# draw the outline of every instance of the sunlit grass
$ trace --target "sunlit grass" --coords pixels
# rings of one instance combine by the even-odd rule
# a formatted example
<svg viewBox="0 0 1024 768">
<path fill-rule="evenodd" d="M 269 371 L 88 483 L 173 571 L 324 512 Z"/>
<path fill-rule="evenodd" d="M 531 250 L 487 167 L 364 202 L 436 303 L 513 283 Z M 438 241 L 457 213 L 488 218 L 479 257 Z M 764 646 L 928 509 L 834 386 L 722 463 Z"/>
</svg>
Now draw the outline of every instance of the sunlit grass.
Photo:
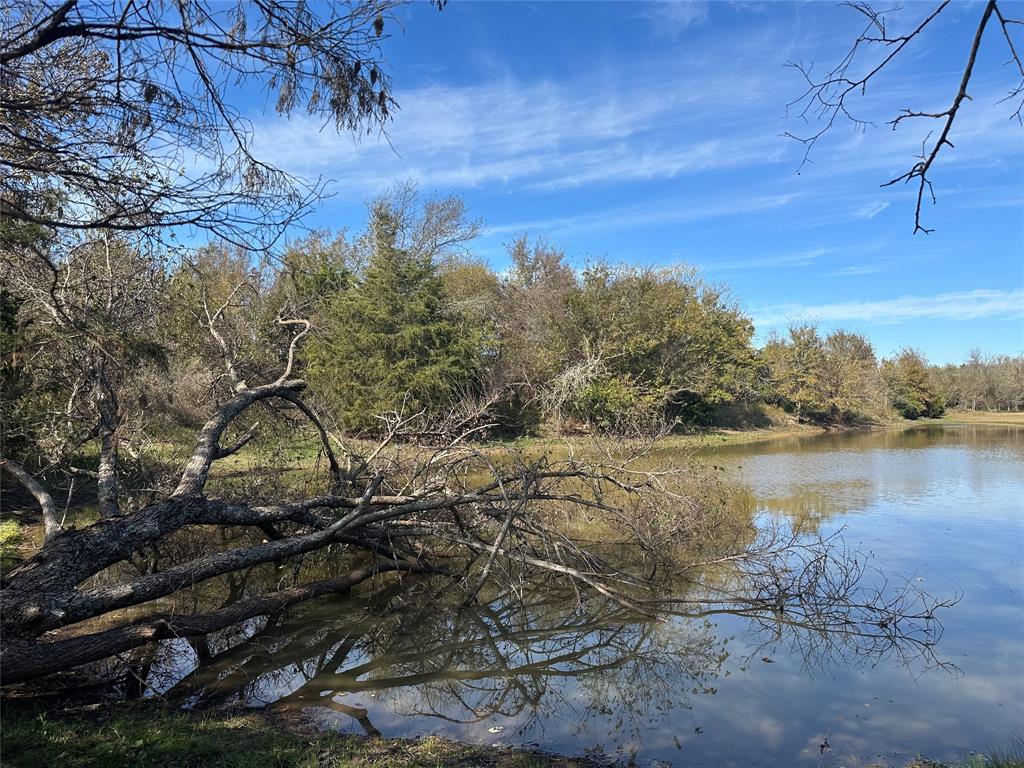
<svg viewBox="0 0 1024 768">
<path fill-rule="evenodd" d="M 1024 425 L 1024 412 L 987 411 L 955 410 L 947 413 L 946 417 L 938 421 L 947 423 L 994 424 Z"/>
<path fill-rule="evenodd" d="M 22 538 L 22 527 L 18 522 L 11 520 L 2 520 L 0 523 L 0 567 L 5 569 L 11 566 L 18 558 L 18 548 Z"/>
<path fill-rule="evenodd" d="M 419 740 L 375 739 L 342 734 L 300 735 L 260 713 L 185 714 L 153 703 L 149 705 L 117 705 L 68 716 L 57 716 L 34 710 L 4 709 L 0 744 L 3 765 L 12 768 L 191 768 L 198 765 L 204 768 L 370 768 L 470 768 L 586 768 L 586 761 L 534 754 L 527 751 L 497 749 L 468 745 L 434 737 Z"/>
</svg>

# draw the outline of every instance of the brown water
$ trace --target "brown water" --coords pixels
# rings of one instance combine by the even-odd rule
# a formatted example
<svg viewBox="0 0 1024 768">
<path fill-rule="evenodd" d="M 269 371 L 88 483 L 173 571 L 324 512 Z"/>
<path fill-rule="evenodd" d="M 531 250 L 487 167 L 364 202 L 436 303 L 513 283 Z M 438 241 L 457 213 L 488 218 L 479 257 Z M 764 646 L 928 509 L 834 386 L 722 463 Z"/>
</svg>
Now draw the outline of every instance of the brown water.
<svg viewBox="0 0 1024 768">
<path fill-rule="evenodd" d="M 963 593 L 960 602 L 941 613 L 944 632 L 932 658 L 908 658 L 895 647 L 851 650 L 812 633 L 771 633 L 744 617 L 727 614 L 674 619 L 667 624 L 643 622 L 603 603 L 578 606 L 575 597 L 536 587 L 513 595 L 490 595 L 481 605 L 462 610 L 427 599 L 430 586 L 368 598 L 338 600 L 301 613 L 272 628 L 246 627 L 247 641 L 196 668 L 194 651 L 183 643 L 166 646 L 161 689 L 185 704 L 227 700 L 299 710 L 325 727 L 394 737 L 437 733 L 472 742 L 541 745 L 547 750 L 633 759 L 640 765 L 717 766 L 862 766 L 875 761 L 899 765 L 919 753 L 940 759 L 961 758 L 965 750 L 1004 745 L 1024 732 L 1024 427 L 954 426 L 797 438 L 718 448 L 703 455 L 743 489 L 738 498 L 765 523 L 774 518 L 812 535 L 840 532 L 847 543 L 874 553 L 872 562 L 893 584 L 905 579 L 937 596 Z"/>
</svg>

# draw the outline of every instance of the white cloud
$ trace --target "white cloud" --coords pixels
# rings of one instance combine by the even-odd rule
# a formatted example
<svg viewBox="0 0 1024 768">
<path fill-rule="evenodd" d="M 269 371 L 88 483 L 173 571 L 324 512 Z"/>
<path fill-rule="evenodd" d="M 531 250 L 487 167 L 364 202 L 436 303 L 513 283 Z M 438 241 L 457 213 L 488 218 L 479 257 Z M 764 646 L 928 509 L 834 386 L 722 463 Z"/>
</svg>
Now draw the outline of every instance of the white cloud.
<svg viewBox="0 0 1024 768">
<path fill-rule="evenodd" d="M 870 220 L 889 207 L 891 203 L 884 201 L 879 201 L 866 204 L 861 206 L 855 211 L 853 215 L 855 219 L 863 219 Z"/>
<path fill-rule="evenodd" d="M 705 0 L 659 0 L 648 5 L 644 14 L 651 24 L 656 34 L 675 40 L 690 26 L 702 24 L 707 21 L 709 13 L 709 2 Z"/>
<path fill-rule="evenodd" d="M 429 188 L 469 188 L 485 185 L 517 184 L 539 190 L 570 188 L 574 186 L 670 178 L 717 169 L 759 166 L 788 161 L 796 149 L 779 137 L 775 124 L 757 118 L 768 105 L 782 103 L 785 91 L 772 72 L 754 63 L 731 62 L 728 67 L 679 55 L 640 57 L 625 67 L 596 65 L 584 74 L 562 80 L 525 81 L 505 74 L 474 85 L 429 84 L 396 93 L 400 105 L 386 137 L 368 136 L 359 141 L 301 115 L 288 120 L 277 116 L 254 120 L 256 155 L 301 177 L 333 179 L 332 191 L 371 193 L 397 179 L 413 177 Z"/>
<path fill-rule="evenodd" d="M 388 128 L 388 141 L 374 134 L 357 141 L 300 115 L 288 120 L 276 116 L 254 120 L 256 155 L 300 176 L 330 180 L 329 192 L 361 197 L 376 193 L 397 180 L 414 178 L 426 189 L 448 190 L 495 189 L 534 193 L 629 184 L 633 196 L 644 181 L 683 180 L 703 173 L 709 190 L 732 190 L 736 211 L 747 211 L 748 183 L 724 172 L 740 171 L 777 195 L 798 190 L 822 204 L 827 189 L 846 190 L 852 174 L 872 186 L 906 170 L 932 125 L 904 123 L 896 133 L 883 127 L 852 133 L 841 123 L 814 150 L 815 163 L 796 176 L 803 147 L 778 135 L 785 130 L 799 130 L 799 121 L 783 119 L 784 106 L 800 89 L 799 79 L 781 68 L 786 59 L 817 44 L 830 51 L 837 32 L 829 29 L 794 29 L 767 21 L 755 26 L 727 27 L 710 42 L 697 39 L 686 46 L 650 46 L 658 51 L 634 50 L 617 58 L 607 51 L 593 57 L 588 69 L 561 77 L 552 69 L 547 77 L 529 80 L 513 76 L 511 66 L 488 66 L 476 84 L 428 83 L 396 92 L 401 108 Z M 939 197 L 956 191 L 946 171 L 956 166 L 990 167 L 1021 154 L 1020 130 L 1010 122 L 995 90 L 984 90 L 966 105 L 955 126 L 955 150 L 945 147 L 934 172 Z M 865 100 L 866 116 L 881 125 L 906 104 L 930 104 L 945 91 L 922 75 L 896 78 Z M 831 221 L 870 220 L 913 190 L 901 188 L 877 194 L 883 200 L 837 200 Z M 707 14 L 707 4 L 666 2 L 640 6 L 639 14 L 663 18 L 665 25 L 684 29 L 700 23 Z M 806 212 L 791 225 L 821 226 L 828 223 Z"/>
<path fill-rule="evenodd" d="M 879 264 L 866 264 L 864 265 L 858 265 L 843 267 L 829 274 L 833 276 L 859 276 L 863 275 L 876 274 L 884 271 L 884 267 Z"/>
<path fill-rule="evenodd" d="M 806 266 L 815 263 L 823 256 L 831 252 L 829 248 L 814 248 L 798 252 L 747 259 L 708 262 L 704 269 L 709 272 L 720 271 L 743 270 L 765 268 L 794 267 Z"/>
<path fill-rule="evenodd" d="M 606 231 L 624 228 L 685 223 L 722 216 L 749 214 L 782 208 L 800 196 L 796 194 L 770 195 L 742 197 L 736 199 L 722 197 L 712 200 L 696 198 L 672 198 L 569 216 L 501 224 L 485 228 L 484 235 L 501 235 L 527 232 L 539 234 Z"/>
<path fill-rule="evenodd" d="M 792 303 L 769 306 L 751 311 L 755 324 L 762 327 L 785 325 L 794 321 L 848 322 L 888 324 L 917 319 L 928 319 L 960 321 L 987 318 L 1024 319 L 1024 288 L 1009 290 L 985 289 L 945 293 L 928 296 L 906 296 L 894 299 L 866 301 L 852 301 L 813 305 Z"/>
</svg>

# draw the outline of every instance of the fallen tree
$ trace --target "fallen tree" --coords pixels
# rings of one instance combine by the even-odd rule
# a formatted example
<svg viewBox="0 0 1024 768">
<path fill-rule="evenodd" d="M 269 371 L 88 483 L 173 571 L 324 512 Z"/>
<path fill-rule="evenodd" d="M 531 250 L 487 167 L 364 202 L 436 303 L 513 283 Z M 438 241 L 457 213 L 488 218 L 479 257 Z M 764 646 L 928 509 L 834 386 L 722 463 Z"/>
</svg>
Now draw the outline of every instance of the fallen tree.
<svg viewBox="0 0 1024 768">
<path fill-rule="evenodd" d="M 143 255 L 128 259 L 110 239 L 86 244 L 58 261 L 11 259 L 4 272 L 32 305 L 37 336 L 26 340 L 38 386 L 28 394 L 39 403 L 17 438 L 27 447 L 0 461 L 0 471 L 25 487 L 43 513 L 43 543 L 38 552 L 6 573 L 0 585 L 0 680 L 4 685 L 31 681 L 181 637 L 201 648 L 212 636 L 220 646 L 248 622 L 275 623 L 290 607 L 327 595 L 380 587 L 411 575 L 432 580 L 460 605 L 475 603 L 480 593 L 540 586 L 574 593 L 582 606 L 588 594 L 642 619 L 733 611 L 769 628 L 815 633 L 835 646 L 929 658 L 942 628 L 934 617 L 940 603 L 910 588 L 870 589 L 863 559 L 828 540 L 804 538 L 735 517 L 691 466 L 652 456 L 653 443 L 595 444 L 557 459 L 472 442 L 486 429 L 483 413 L 445 417 L 400 411 L 382 416 L 383 437 L 376 445 L 356 444 L 337 436 L 313 405 L 304 381 L 295 375 L 297 352 L 311 325 L 288 306 L 275 307 L 277 336 L 267 354 L 285 362 L 253 364 L 238 351 L 253 347 L 254 330 L 227 322 L 240 291 L 258 292 L 245 275 L 213 302 L 206 282 L 199 280 L 195 319 L 212 340 L 205 355 L 224 371 L 210 387 L 220 398 L 182 457 L 144 451 L 158 442 L 149 428 L 158 387 L 173 385 L 173 374 L 164 368 L 147 383 L 139 372 L 151 355 L 140 328 L 160 328 L 168 316 L 153 309 L 167 292 L 159 266 Z M 291 438 L 314 438 L 320 470 L 304 471 L 300 483 L 261 482 L 283 466 L 274 456 L 253 470 L 249 484 L 227 484 L 216 463 L 253 453 L 261 433 L 282 422 Z M 70 501 L 76 488 L 93 492 L 100 519 L 79 529 L 66 525 L 54 497 L 58 488 Z M 245 581 L 253 569 L 277 567 L 282 574 L 254 589 L 234 586 L 212 603 L 200 596 L 219 580 Z M 80 455 L 83 445 L 96 446 L 95 469 Z M 303 567 L 316 557 L 331 567 Z M 435 448 L 417 444 L 429 433 Z"/>
<path fill-rule="evenodd" d="M 496 557 L 513 559 L 576 581 L 628 604 L 626 593 L 608 583 L 609 568 L 531 513 L 530 502 L 550 502 L 623 513 L 600 499 L 611 490 L 639 499 L 658 492 L 651 476 L 630 480 L 611 469 L 574 462 L 493 467 L 491 480 L 470 487 L 457 479 L 470 459 L 482 456 L 476 449 L 458 447 L 459 440 L 425 458 L 411 476 L 392 480 L 374 463 L 363 461 L 343 472 L 322 424 L 300 398 L 305 383 L 284 375 L 274 382 L 243 389 L 215 412 L 201 430 L 176 487 L 169 496 L 126 516 L 104 518 L 89 527 L 51 532 L 40 551 L 6 575 L 2 588 L 3 682 L 24 681 L 100 659 L 165 638 L 203 636 L 249 618 L 275 614 L 296 603 L 325 594 L 345 591 L 384 572 L 448 574 L 435 560 L 451 560 L 451 547 L 486 563 L 473 582 L 480 585 L 492 575 Z M 263 506 L 206 497 L 205 491 L 213 463 L 239 451 L 252 436 L 251 431 L 228 447 L 221 440 L 232 422 L 256 404 L 271 399 L 284 400 L 313 418 L 331 469 L 331 490 L 324 495 Z M 198 583 L 264 563 L 281 561 L 335 545 L 362 551 L 370 562 L 343 576 L 279 590 L 202 614 L 172 615 L 158 612 L 103 630 L 65 636 L 63 629 L 176 594 Z M 187 526 L 257 527 L 268 535 L 261 543 L 214 552 L 125 580 L 96 580 L 97 576 Z M 19 467 L 12 476 L 29 484 L 44 510 L 56 508 L 51 496 Z M 566 489 L 567 481 L 583 483 L 590 493 Z M 19 465 L 4 463 L 9 472 Z"/>
<path fill-rule="evenodd" d="M 933 602 L 922 595 L 866 593 L 857 586 L 861 575 L 845 553 L 837 557 L 826 541 L 814 546 L 778 537 L 753 542 L 736 537 L 723 553 L 672 571 L 676 577 L 715 563 L 747 564 L 729 590 L 718 588 L 682 598 L 660 593 L 653 572 L 657 563 L 671 563 L 673 548 L 694 538 L 709 520 L 674 488 L 680 469 L 642 470 L 637 456 L 527 461 L 515 454 L 498 461 L 459 437 L 403 467 L 380 446 L 361 460 L 349 455 L 343 470 L 326 429 L 300 397 L 305 385 L 288 371 L 273 382 L 241 389 L 206 421 L 171 494 L 128 515 L 104 518 L 84 528 L 63 530 L 49 536 L 39 552 L 6 574 L 0 594 L 3 684 L 29 681 L 171 638 L 202 638 L 255 617 L 276 617 L 298 602 L 347 591 L 386 573 L 423 574 L 445 580 L 446 588 L 464 590 L 467 602 L 488 582 L 516 580 L 525 571 L 540 573 L 611 600 L 630 612 L 650 616 L 692 602 L 709 611 L 724 607 L 778 626 L 795 625 L 875 643 L 912 641 L 918 649 L 931 649 L 938 635 Z M 323 495 L 268 504 L 209 497 L 206 492 L 214 463 L 241 450 L 253 436 L 251 429 L 225 446 L 225 433 L 247 410 L 272 399 L 285 402 L 312 420 L 329 467 L 330 487 Z M 238 597 L 217 609 L 192 613 L 161 610 L 161 602 L 206 581 L 266 563 L 280 563 L 333 547 L 357 566 L 342 575 L 270 590 L 255 597 Z M 264 537 L 128 576 L 116 568 L 161 541 L 196 525 L 260 530 Z M 558 521 L 579 514 L 596 515 L 634 555 L 628 567 L 615 567 L 563 533 Z M 55 506 L 45 490 L 32 491 L 44 509 Z M 803 552 L 802 566 L 793 570 L 786 553 Z"/>
</svg>

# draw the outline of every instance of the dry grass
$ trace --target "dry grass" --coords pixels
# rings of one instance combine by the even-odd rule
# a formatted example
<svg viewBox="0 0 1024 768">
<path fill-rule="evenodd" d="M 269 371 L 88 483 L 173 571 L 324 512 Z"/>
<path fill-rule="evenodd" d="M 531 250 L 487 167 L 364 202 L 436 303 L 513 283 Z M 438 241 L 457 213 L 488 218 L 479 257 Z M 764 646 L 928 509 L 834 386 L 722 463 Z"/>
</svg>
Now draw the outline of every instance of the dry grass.
<svg viewBox="0 0 1024 768">
<path fill-rule="evenodd" d="M 1024 426 L 1024 412 L 979 411 L 963 410 L 955 410 L 947 413 L 944 419 L 936 420 L 937 423 L 995 424 L 993 425 L 1017 425 Z"/>
</svg>

